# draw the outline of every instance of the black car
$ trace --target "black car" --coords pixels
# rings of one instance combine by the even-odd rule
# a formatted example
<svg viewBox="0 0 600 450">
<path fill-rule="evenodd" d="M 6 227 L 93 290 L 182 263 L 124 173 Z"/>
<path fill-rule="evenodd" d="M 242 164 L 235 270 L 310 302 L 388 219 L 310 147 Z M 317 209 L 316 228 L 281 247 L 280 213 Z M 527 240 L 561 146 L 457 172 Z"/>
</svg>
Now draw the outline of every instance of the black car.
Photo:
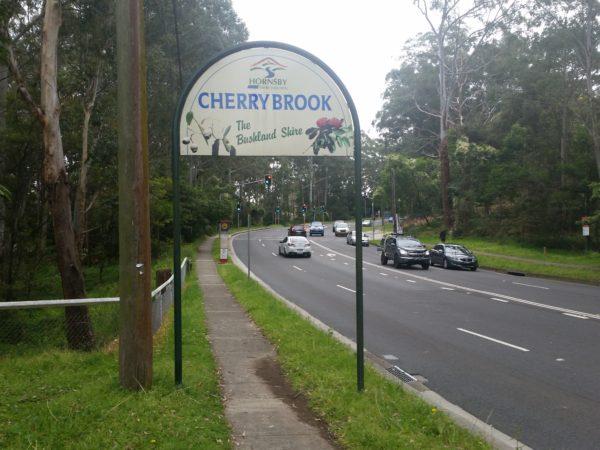
<svg viewBox="0 0 600 450">
<path fill-rule="evenodd" d="M 302 236 L 306 237 L 307 235 L 304 225 L 300 224 L 298 225 L 292 225 L 288 230 L 288 236 Z"/>
<path fill-rule="evenodd" d="M 390 259 L 393 261 L 394 267 L 398 268 L 404 266 L 420 265 L 425 270 L 429 269 L 430 261 L 429 253 L 424 245 L 417 239 L 413 237 L 396 234 L 390 234 L 383 238 L 378 251 L 381 251 L 381 264 L 386 265 Z"/>
<path fill-rule="evenodd" d="M 433 266 L 437 264 L 445 268 L 456 268 L 469 269 L 473 271 L 477 270 L 478 266 L 478 262 L 476 256 L 464 246 L 456 244 L 436 244 L 430 252 L 430 264 Z"/>
</svg>

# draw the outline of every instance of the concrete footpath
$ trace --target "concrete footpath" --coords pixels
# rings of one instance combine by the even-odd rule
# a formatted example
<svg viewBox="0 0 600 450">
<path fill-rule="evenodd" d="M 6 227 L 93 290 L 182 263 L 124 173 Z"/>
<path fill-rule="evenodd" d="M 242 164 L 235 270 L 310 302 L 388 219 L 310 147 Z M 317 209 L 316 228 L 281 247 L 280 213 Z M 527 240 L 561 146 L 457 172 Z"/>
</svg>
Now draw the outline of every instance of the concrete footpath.
<svg viewBox="0 0 600 450">
<path fill-rule="evenodd" d="M 216 270 L 216 263 L 210 258 L 213 239 L 209 239 L 200 246 L 196 267 L 198 278 L 204 297 L 208 335 L 220 372 L 226 417 L 231 427 L 234 446 L 240 449 L 306 449 L 321 450 L 339 448 L 328 437 L 325 429 L 308 410 L 304 401 L 289 388 L 278 365 L 275 349 L 251 320 L 228 290 Z"/>
</svg>

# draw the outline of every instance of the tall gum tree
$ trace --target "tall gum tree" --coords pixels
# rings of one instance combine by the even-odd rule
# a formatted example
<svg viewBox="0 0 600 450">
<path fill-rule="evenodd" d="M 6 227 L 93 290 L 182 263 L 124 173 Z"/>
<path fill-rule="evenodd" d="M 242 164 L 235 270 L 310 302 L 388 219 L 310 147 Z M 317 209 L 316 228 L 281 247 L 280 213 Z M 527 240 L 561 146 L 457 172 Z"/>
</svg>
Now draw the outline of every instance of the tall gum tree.
<svg viewBox="0 0 600 450">
<path fill-rule="evenodd" d="M 448 142 L 448 132 L 452 123 L 452 104 L 458 96 L 458 104 L 461 105 L 460 92 L 465 83 L 468 67 L 463 59 L 466 55 L 471 54 L 471 50 L 482 43 L 485 39 L 509 14 L 515 6 L 515 2 L 507 0 L 483 0 L 472 2 L 457 0 L 413 0 L 414 4 L 424 17 L 434 38 L 435 44 L 435 53 L 438 65 L 438 82 L 439 110 L 434 114 L 439 118 L 438 156 L 440 163 L 440 186 L 444 224 L 446 228 L 451 229 L 453 223 L 452 204 L 449 190 L 450 180 L 450 164 Z M 465 22 L 476 21 L 482 22 L 482 27 L 470 33 L 463 42 L 455 41 L 454 55 L 448 55 L 448 41 L 452 34 L 459 36 L 462 29 L 466 28 Z M 462 5 L 469 5 L 461 10 Z M 461 58 L 457 59 L 460 54 Z"/>
<path fill-rule="evenodd" d="M 33 98 L 28 89 L 19 67 L 15 52 L 9 41 L 5 41 L 4 46 L 7 51 L 9 68 L 17 84 L 17 90 L 32 110 L 34 115 L 42 126 L 44 147 L 43 178 L 49 194 L 51 213 L 57 257 L 57 262 L 62 284 L 63 296 L 67 299 L 86 298 L 85 283 L 74 232 L 71 211 L 70 187 L 65 162 L 60 125 L 60 100 L 58 94 L 58 66 L 57 57 L 61 16 L 61 2 L 57 0 L 49 0 L 44 3 L 42 25 L 40 70 L 41 85 L 39 105 Z M 94 335 L 87 308 L 83 306 L 65 307 L 67 339 L 70 348 L 88 350 L 94 347 Z"/>
</svg>

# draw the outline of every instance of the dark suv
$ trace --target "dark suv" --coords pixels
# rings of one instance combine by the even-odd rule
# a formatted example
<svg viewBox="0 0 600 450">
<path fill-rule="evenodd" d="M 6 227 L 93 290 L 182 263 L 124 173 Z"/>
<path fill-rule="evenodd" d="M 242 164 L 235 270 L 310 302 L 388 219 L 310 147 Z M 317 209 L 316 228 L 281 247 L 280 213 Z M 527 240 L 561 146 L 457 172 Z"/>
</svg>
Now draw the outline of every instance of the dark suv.
<svg viewBox="0 0 600 450">
<path fill-rule="evenodd" d="M 381 264 L 386 265 L 390 259 L 393 261 L 394 267 L 398 268 L 404 266 L 420 265 L 425 270 L 429 269 L 430 261 L 429 253 L 424 245 L 420 241 L 413 237 L 395 234 L 385 236 L 378 250 L 381 250 Z"/>
</svg>

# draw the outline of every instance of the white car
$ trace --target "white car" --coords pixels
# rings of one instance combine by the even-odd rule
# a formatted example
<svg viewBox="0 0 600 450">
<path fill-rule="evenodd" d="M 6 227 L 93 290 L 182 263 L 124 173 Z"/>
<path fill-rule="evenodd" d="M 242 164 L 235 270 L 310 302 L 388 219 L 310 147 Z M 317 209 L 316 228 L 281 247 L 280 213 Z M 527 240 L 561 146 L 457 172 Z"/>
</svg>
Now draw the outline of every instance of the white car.
<svg viewBox="0 0 600 450">
<path fill-rule="evenodd" d="M 347 244 L 352 245 L 356 245 L 357 238 L 357 234 L 356 231 L 351 231 L 351 232 L 347 234 Z M 369 240 L 369 238 L 367 234 L 363 232 L 362 235 L 362 245 L 364 246 L 368 246 L 370 245 Z"/>
<path fill-rule="evenodd" d="M 311 257 L 311 248 L 310 243 L 306 237 L 302 236 L 286 236 L 279 242 L 279 246 L 278 251 L 279 255 L 290 256 L 294 255 L 298 256 Z"/>
<path fill-rule="evenodd" d="M 341 222 L 336 225 L 334 233 L 336 237 L 339 236 L 346 236 L 350 231 L 349 225 L 345 222 Z"/>
</svg>

